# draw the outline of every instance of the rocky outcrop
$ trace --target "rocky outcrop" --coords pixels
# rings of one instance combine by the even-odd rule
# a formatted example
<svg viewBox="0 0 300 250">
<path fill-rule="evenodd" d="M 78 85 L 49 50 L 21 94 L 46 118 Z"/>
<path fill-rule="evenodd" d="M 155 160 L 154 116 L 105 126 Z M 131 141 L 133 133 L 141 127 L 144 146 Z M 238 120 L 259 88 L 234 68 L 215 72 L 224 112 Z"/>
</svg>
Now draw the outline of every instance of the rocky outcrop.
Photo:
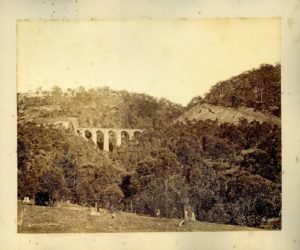
<svg viewBox="0 0 300 250">
<path fill-rule="evenodd" d="M 279 118 L 273 115 L 260 112 L 257 112 L 250 108 L 238 107 L 240 108 L 232 108 L 228 107 L 216 106 L 206 103 L 202 103 L 190 109 L 178 117 L 177 121 L 183 122 L 184 123 L 189 120 L 191 121 L 194 120 L 216 120 L 220 123 L 229 123 L 238 124 L 241 119 L 246 119 L 250 122 L 255 120 L 261 123 L 266 122 L 272 123 L 280 126 L 281 123 Z"/>
</svg>

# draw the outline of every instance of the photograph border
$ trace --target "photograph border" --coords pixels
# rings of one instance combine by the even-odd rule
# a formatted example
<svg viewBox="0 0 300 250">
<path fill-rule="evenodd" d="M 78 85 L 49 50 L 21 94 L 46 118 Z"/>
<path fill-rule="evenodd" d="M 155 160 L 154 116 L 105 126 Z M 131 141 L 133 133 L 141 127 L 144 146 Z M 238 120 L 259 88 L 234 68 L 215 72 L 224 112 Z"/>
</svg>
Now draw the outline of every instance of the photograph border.
<svg viewBox="0 0 300 250">
<path fill-rule="evenodd" d="M 299 153 L 300 143 L 299 124 L 300 90 L 298 69 L 300 68 L 299 58 L 300 30 L 300 3 L 296 1 L 260 1 L 260 3 L 236 1 L 229 3 L 202 1 L 162 1 L 158 2 L 142 1 L 96 1 L 89 0 L 72 2 L 67 10 L 62 3 L 69 1 L 53 1 L 47 4 L 39 3 L 33 0 L 25 1 L 0 1 L 0 15 L 1 21 L 0 28 L 1 36 L 6 38 L 0 46 L 1 58 L 0 105 L 1 125 L 0 136 L 2 165 L 0 169 L 1 180 L 0 185 L 0 223 L 1 227 L 0 242 L 4 249 L 54 249 L 58 247 L 62 248 L 83 249 L 97 249 L 101 247 L 105 249 L 150 249 L 154 247 L 160 249 L 300 249 L 299 222 L 300 197 L 297 192 L 300 188 L 299 182 L 300 170 Z M 282 231 L 228 232 L 163 233 L 129 233 L 73 234 L 17 234 L 16 228 L 17 192 L 16 127 L 17 123 L 16 108 L 16 20 L 23 19 L 134 19 L 142 18 L 159 19 L 190 18 L 213 18 L 216 17 L 281 17 L 282 37 L 282 55 L 281 59 L 282 69 L 282 155 L 283 176 Z"/>
</svg>

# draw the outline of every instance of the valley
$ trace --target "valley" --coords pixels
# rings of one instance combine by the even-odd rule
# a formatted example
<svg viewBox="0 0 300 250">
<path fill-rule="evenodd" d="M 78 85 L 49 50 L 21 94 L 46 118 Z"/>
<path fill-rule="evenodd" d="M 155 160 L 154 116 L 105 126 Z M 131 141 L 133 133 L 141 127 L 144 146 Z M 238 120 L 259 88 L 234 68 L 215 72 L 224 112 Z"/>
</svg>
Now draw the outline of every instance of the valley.
<svg viewBox="0 0 300 250">
<path fill-rule="evenodd" d="M 254 228 L 281 229 L 281 92 L 280 65 L 260 65 L 258 69 L 253 69 L 216 84 L 203 96 L 196 96 L 185 106 L 171 102 L 164 98 L 158 98 L 143 94 L 118 91 L 105 87 L 90 89 L 79 88 L 63 90 L 56 86 L 47 91 L 40 88 L 30 93 L 18 93 L 18 200 L 28 197 L 38 206 L 19 203 L 18 215 L 26 208 L 28 214 L 27 221 L 19 225 L 19 232 L 75 232 L 165 231 L 240 230 Z M 110 224 L 117 220 L 110 220 L 107 214 L 96 224 L 89 218 L 89 208 L 97 207 L 116 213 L 120 224 Z M 197 222 L 178 228 L 178 222 L 182 219 L 186 219 L 186 214 L 193 214 Z M 79 209 L 71 212 L 65 207 L 55 206 L 66 202 Z M 33 214 L 41 212 L 41 217 L 34 218 Z M 135 219 L 139 224 L 131 226 Z M 64 214 L 67 218 L 61 225 Z M 82 220 L 83 227 L 76 223 Z M 161 218 L 155 218 L 158 212 Z"/>
</svg>

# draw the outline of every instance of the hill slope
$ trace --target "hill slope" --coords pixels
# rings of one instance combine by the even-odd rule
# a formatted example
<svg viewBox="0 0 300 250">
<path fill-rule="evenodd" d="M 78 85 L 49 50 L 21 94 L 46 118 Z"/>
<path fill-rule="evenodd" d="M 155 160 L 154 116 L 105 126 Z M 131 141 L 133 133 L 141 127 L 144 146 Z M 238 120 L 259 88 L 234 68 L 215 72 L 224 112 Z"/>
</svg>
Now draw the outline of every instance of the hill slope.
<svg viewBox="0 0 300 250">
<path fill-rule="evenodd" d="M 136 128 L 149 128 L 159 126 L 163 123 L 171 121 L 178 117 L 178 115 L 182 113 L 183 109 L 182 105 L 175 104 L 163 98 L 159 99 L 153 97 L 145 94 L 131 93 L 124 91 L 115 91 L 108 88 L 101 88 L 85 90 L 83 88 L 71 89 L 64 93 L 59 87 L 53 87 L 51 91 L 37 91 L 34 93 L 18 93 L 18 121 L 33 121 L 39 123 L 47 123 L 56 120 L 65 120 L 70 117 L 77 118 L 81 127 L 113 127 Z"/>
<path fill-rule="evenodd" d="M 196 121 L 200 120 L 204 121 L 209 119 L 215 121 L 213 120 L 218 120 L 219 123 L 226 123 L 239 124 L 239 121 L 244 118 L 249 122 L 255 120 L 261 123 L 265 122 L 269 122 L 280 126 L 280 119 L 273 115 L 269 114 L 265 114 L 261 112 L 254 112 L 253 109 L 241 107 L 237 108 L 225 107 L 212 105 L 207 103 L 202 103 L 204 104 L 199 104 L 180 115 L 176 121 L 180 121 L 185 123 L 188 120 L 193 121 L 191 120 L 196 120 Z"/>
<path fill-rule="evenodd" d="M 274 65 L 263 64 L 259 68 L 250 70 L 226 80 L 216 83 L 204 97 L 198 96 L 193 98 L 189 104 L 188 109 L 204 102 L 219 106 L 228 107 L 245 107 L 252 108 L 256 111 L 259 111 L 265 113 L 269 113 L 280 117 L 281 111 L 281 65 L 272 66 Z"/>
</svg>

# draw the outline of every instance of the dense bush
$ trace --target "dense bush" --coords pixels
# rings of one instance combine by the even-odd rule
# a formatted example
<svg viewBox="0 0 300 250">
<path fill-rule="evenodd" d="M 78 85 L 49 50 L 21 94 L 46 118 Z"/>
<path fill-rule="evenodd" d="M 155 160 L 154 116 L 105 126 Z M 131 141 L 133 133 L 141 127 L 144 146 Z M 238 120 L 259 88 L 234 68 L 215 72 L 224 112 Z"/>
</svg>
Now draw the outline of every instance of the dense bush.
<svg viewBox="0 0 300 250">
<path fill-rule="evenodd" d="M 173 124 L 163 129 L 154 131 L 146 131 L 142 135 L 138 146 L 131 141 L 111 154 L 125 165 L 131 165 L 130 170 L 133 174 L 127 177 L 127 181 L 123 184 L 122 188 L 126 194 L 127 205 L 131 202 L 137 212 L 153 215 L 158 207 L 164 216 L 171 217 L 170 213 L 182 216 L 182 210 L 186 207 L 191 207 L 195 213 L 197 218 L 201 220 L 252 226 L 258 226 L 266 219 L 280 216 L 281 200 L 281 154 L 280 129 L 274 125 L 261 124 L 255 121 L 251 122 L 243 121 L 237 126 L 230 124 L 219 125 L 215 122 L 207 121 L 199 121 L 194 123 L 182 124 Z M 171 188 L 166 188 L 165 180 L 176 180 Z M 255 141 L 249 136 L 255 131 L 264 131 L 256 134 Z M 131 159 L 132 152 L 136 152 L 136 156 Z M 168 172 L 162 172 L 167 168 Z"/>
<path fill-rule="evenodd" d="M 228 80 L 220 82 L 213 86 L 205 97 L 203 101 L 216 105 L 231 107 L 235 107 L 242 106 L 256 109 L 257 110 L 271 113 L 277 116 L 280 116 L 281 110 L 281 66 L 279 65 L 274 66 L 266 64 L 262 64 L 260 68 L 251 70 L 237 76 L 233 77 Z"/>
<path fill-rule="evenodd" d="M 64 132 L 50 127 L 38 126 L 32 122 L 27 124 L 18 126 L 18 196 L 22 198 L 26 196 L 35 197 L 38 192 L 47 193 L 52 200 L 69 200 L 76 203 L 93 205 L 100 200 L 102 204 L 111 203 L 109 196 L 106 192 L 112 192 L 108 188 L 115 184 L 114 189 L 117 192 L 116 188 L 121 181 L 122 173 L 117 168 L 117 164 L 114 164 L 111 159 L 99 151 L 96 151 L 92 145 L 73 134 Z M 104 200 L 103 197 L 109 197 Z M 119 187 L 119 193 L 121 192 Z"/>
<path fill-rule="evenodd" d="M 30 123 L 18 127 L 18 193 L 20 197 L 28 196 L 32 197 L 41 192 L 48 193 L 52 200 L 69 200 L 80 204 L 93 205 L 97 202 L 99 206 L 111 209 L 122 209 L 143 214 L 154 215 L 159 208 L 161 216 L 170 217 L 183 217 L 183 212 L 186 207 L 190 207 L 198 219 L 213 222 L 218 222 L 252 226 L 259 226 L 269 218 L 278 218 L 281 210 L 281 152 L 280 131 L 278 127 L 259 123 L 254 121 L 250 123 L 243 121 L 237 126 L 228 124 L 219 125 L 215 122 L 207 121 L 200 121 L 186 124 L 175 123 L 157 130 L 148 130 L 143 133 L 138 140 L 130 141 L 108 154 L 96 149 L 87 141 L 73 135 L 52 128 L 40 126 Z M 255 142 L 249 135 L 255 131 L 264 131 L 257 132 Z"/>
</svg>

